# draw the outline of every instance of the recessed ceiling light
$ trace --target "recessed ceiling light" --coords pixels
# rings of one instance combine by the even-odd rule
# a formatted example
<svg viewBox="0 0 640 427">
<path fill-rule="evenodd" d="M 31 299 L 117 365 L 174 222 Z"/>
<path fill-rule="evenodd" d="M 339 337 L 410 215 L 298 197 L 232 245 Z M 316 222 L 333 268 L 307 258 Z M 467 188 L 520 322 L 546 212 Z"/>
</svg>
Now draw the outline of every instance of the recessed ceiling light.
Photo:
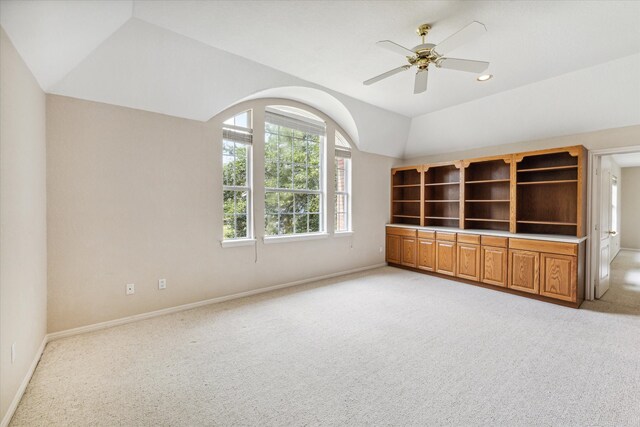
<svg viewBox="0 0 640 427">
<path fill-rule="evenodd" d="M 485 74 L 478 77 L 477 76 L 477 81 L 483 82 L 488 80 L 492 78 L 494 76 L 490 74 Z"/>
</svg>

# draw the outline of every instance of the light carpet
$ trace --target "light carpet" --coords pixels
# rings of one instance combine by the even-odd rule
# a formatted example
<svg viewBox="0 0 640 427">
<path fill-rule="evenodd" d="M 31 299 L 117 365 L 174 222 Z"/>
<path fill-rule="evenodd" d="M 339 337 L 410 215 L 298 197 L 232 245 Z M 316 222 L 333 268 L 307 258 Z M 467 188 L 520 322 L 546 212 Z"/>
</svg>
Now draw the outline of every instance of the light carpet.
<svg viewBox="0 0 640 427">
<path fill-rule="evenodd" d="M 449 425 L 640 426 L 640 309 L 636 306 L 604 301 L 585 303 L 580 311 L 395 268 L 383 268 L 164 316 L 50 342 L 13 419 L 11 426 L 70 426 L 333 425 Z"/>
</svg>

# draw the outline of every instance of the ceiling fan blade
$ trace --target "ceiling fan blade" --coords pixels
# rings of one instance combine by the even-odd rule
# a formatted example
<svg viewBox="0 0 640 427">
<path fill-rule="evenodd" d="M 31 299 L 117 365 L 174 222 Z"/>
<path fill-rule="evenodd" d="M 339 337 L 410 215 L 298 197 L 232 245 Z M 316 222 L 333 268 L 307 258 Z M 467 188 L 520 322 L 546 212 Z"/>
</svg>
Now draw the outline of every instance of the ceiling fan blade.
<svg viewBox="0 0 640 427">
<path fill-rule="evenodd" d="M 414 88 L 414 94 L 417 94 L 425 92 L 427 88 L 428 74 L 428 69 L 425 68 L 424 70 L 418 70 L 416 73 Z"/>
<path fill-rule="evenodd" d="M 473 21 L 473 22 L 452 35 L 443 41 L 434 48 L 438 54 L 443 55 L 472 40 L 482 35 L 487 31 L 485 25 L 477 21 Z"/>
<path fill-rule="evenodd" d="M 482 73 L 489 67 L 490 63 L 488 62 L 472 60 L 461 59 L 451 58 L 444 58 L 437 62 L 436 66 L 439 68 L 451 69 L 461 71 L 475 73 Z"/>
<path fill-rule="evenodd" d="M 370 85 L 391 76 L 403 71 L 404 71 L 410 68 L 410 65 L 405 65 L 400 67 L 399 67 L 386 72 L 363 82 L 364 85 Z"/>
<path fill-rule="evenodd" d="M 404 56 L 414 56 L 415 52 L 389 40 L 384 40 L 382 41 L 377 41 L 376 45 L 392 52 L 400 54 Z"/>
</svg>

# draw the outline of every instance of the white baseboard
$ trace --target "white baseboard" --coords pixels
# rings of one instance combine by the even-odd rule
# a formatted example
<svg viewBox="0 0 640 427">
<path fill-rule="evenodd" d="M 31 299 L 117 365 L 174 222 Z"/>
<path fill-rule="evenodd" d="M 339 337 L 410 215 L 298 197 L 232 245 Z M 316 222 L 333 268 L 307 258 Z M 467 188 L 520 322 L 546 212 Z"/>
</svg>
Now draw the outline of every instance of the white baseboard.
<svg viewBox="0 0 640 427">
<path fill-rule="evenodd" d="M 623 251 L 627 251 L 640 252 L 640 249 L 630 248 L 620 248 L 620 251 L 625 250 Z"/>
<path fill-rule="evenodd" d="M 167 314 L 174 313 L 199 307 L 254 295 L 294 286 L 321 280 L 345 275 L 364 271 L 388 265 L 385 262 L 373 265 L 314 277 L 287 283 L 229 295 L 172 307 L 125 317 L 61 331 L 48 334 L 48 341 L 52 341 L 58 339 L 92 331 L 95 331 L 107 328 Z"/>
<path fill-rule="evenodd" d="M 48 341 L 48 335 L 45 335 L 39 348 L 32 362 L 9 407 L 0 424 L 0 427 L 7 427 L 11 420 L 26 389 L 31 379 L 45 348 Z"/>
<path fill-rule="evenodd" d="M 134 322 L 140 320 L 191 309 L 203 306 L 241 298 L 285 288 L 321 280 L 355 273 L 386 266 L 386 262 L 373 265 L 305 279 L 287 283 L 205 300 L 168 308 L 98 323 L 53 333 L 48 334 L 44 337 L 40 347 L 11 404 L 1 422 L 0 427 L 7 427 L 9 424 L 43 353 L 47 343 L 54 340 L 79 334 Z"/>
</svg>

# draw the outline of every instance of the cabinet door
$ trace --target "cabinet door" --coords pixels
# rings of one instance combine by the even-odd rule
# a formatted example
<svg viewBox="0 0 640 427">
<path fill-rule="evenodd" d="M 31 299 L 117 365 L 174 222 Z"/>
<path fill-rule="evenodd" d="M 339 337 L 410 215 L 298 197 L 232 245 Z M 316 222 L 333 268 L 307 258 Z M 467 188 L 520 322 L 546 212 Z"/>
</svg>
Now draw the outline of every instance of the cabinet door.
<svg viewBox="0 0 640 427">
<path fill-rule="evenodd" d="M 416 238 L 404 237 L 402 239 L 402 256 L 401 263 L 406 266 L 413 267 L 417 267 L 417 259 L 416 255 L 417 251 Z"/>
<path fill-rule="evenodd" d="M 387 234 L 386 239 L 386 259 L 388 263 L 400 264 L 401 258 L 401 237 L 396 235 L 391 235 Z"/>
<path fill-rule="evenodd" d="M 458 243 L 457 248 L 457 276 L 466 279 L 476 281 L 480 281 L 480 264 L 481 259 L 480 252 L 480 246 L 470 244 Z"/>
<path fill-rule="evenodd" d="M 418 268 L 429 271 L 435 271 L 435 254 L 436 256 L 435 240 L 427 239 L 418 239 Z"/>
<path fill-rule="evenodd" d="M 517 290 L 534 294 L 539 294 L 539 260 L 540 254 L 536 252 L 517 250 L 509 250 L 509 276 L 508 287 Z"/>
<path fill-rule="evenodd" d="M 499 247 L 481 246 L 481 262 L 482 266 L 481 273 L 481 282 L 488 284 L 503 287 L 507 287 L 507 249 Z"/>
<path fill-rule="evenodd" d="M 576 257 L 571 256 L 541 253 L 541 285 L 540 294 L 549 297 L 574 302 L 576 301 L 577 268 Z"/>
<path fill-rule="evenodd" d="M 444 241 L 436 241 L 436 272 L 448 275 L 455 276 L 456 260 L 456 245 L 454 242 Z"/>
</svg>

